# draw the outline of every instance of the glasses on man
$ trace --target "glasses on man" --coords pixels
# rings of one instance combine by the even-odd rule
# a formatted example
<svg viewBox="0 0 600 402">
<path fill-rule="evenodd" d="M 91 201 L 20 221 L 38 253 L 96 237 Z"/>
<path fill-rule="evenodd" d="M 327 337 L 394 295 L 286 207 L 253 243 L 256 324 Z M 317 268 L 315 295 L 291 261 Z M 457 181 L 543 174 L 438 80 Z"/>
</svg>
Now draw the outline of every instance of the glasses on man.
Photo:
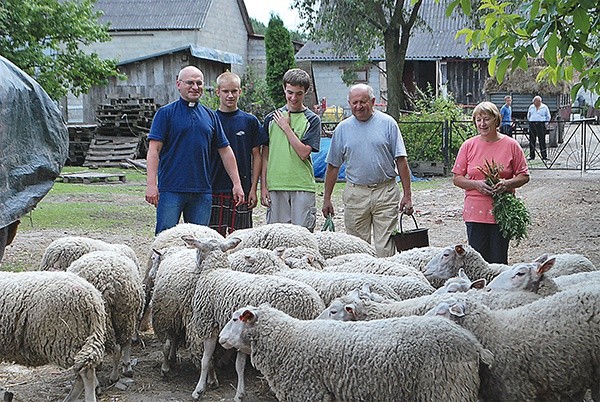
<svg viewBox="0 0 600 402">
<path fill-rule="evenodd" d="M 203 85 L 203 81 L 201 80 L 196 80 L 198 81 L 192 80 L 180 80 L 178 81 L 182 82 L 188 86 L 192 87 L 192 86 L 196 85 L 199 87 L 201 87 Z"/>
</svg>

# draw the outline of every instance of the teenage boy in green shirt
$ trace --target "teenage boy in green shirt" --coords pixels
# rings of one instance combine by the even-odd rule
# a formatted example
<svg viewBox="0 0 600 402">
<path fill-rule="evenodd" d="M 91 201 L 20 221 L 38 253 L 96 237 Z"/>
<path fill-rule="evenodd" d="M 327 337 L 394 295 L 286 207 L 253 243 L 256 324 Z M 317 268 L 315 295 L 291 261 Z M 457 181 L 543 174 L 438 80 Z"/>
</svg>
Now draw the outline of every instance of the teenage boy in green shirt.
<svg viewBox="0 0 600 402">
<path fill-rule="evenodd" d="M 264 128 L 269 137 L 269 142 L 262 148 L 261 203 L 267 207 L 266 223 L 290 223 L 303 226 L 313 232 L 316 222 L 315 192 L 316 188 L 311 152 L 319 152 L 321 129 L 320 117 L 304 105 L 304 98 L 310 87 L 310 76 L 302 69 L 291 69 L 286 72 L 283 78 L 283 88 L 286 98 L 286 104 L 265 117 Z"/>
</svg>

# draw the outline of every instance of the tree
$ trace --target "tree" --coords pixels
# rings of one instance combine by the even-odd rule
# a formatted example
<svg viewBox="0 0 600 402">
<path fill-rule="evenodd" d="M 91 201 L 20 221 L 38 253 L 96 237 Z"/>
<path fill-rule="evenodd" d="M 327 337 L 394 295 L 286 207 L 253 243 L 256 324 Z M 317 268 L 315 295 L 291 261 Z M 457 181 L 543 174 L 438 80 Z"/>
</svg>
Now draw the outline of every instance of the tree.
<svg viewBox="0 0 600 402">
<path fill-rule="evenodd" d="M 403 88 L 403 75 L 406 54 L 412 29 L 418 23 L 423 23 L 417 15 L 423 0 L 412 0 L 408 1 L 394 0 L 374 0 L 370 1 L 358 0 L 293 0 L 292 7 L 297 10 L 303 22 L 303 26 L 311 39 L 318 41 L 323 40 L 330 42 L 333 49 L 337 49 L 340 55 L 348 51 L 354 52 L 363 62 L 367 60 L 370 52 L 378 46 L 383 46 L 385 54 L 387 74 L 388 95 L 387 104 L 387 113 L 398 119 L 401 109 L 405 109 L 405 100 Z"/>
<path fill-rule="evenodd" d="M 458 35 L 464 35 L 466 42 L 477 48 L 487 47 L 492 57 L 489 63 L 489 73 L 501 83 L 508 70 L 527 69 L 527 58 L 542 57 L 549 64 L 536 75 L 538 80 L 547 79 L 554 84 L 562 80 L 568 81 L 577 80 L 571 91 L 573 99 L 581 87 L 600 93 L 600 3 L 596 0 L 506 0 L 502 2 L 495 0 L 483 0 L 475 9 L 469 0 L 453 0 L 446 10 L 449 14 L 456 8 L 460 8 L 467 16 L 472 16 L 480 22 L 480 28 L 476 29 L 465 28 L 459 31 Z M 600 108 L 600 99 L 595 106 Z"/>
<path fill-rule="evenodd" d="M 294 49 L 290 37 L 289 32 L 284 26 L 283 22 L 279 16 L 272 13 L 265 36 L 266 64 L 266 79 L 268 88 L 271 98 L 276 105 L 285 104 L 285 96 L 282 87 L 282 82 L 283 76 L 287 70 L 296 67 L 294 56 Z"/>
<path fill-rule="evenodd" d="M 251 17 L 250 20 L 255 34 L 262 35 L 266 34 L 267 27 L 261 22 Z M 292 41 L 305 42 L 306 38 L 304 34 L 300 32 L 295 30 L 289 31 L 290 37 Z"/>
<path fill-rule="evenodd" d="M 34 78 L 53 99 L 57 100 L 63 97 L 70 91 L 76 95 L 88 92 L 94 85 L 105 85 L 109 77 L 120 76 L 116 67 L 117 60 L 101 60 L 97 53 L 86 54 L 81 48 L 92 43 L 109 41 L 108 26 L 99 24 L 97 20 L 101 14 L 93 9 L 94 0 L 1 0 L 0 5 L 0 54 L 11 61 Z"/>
</svg>

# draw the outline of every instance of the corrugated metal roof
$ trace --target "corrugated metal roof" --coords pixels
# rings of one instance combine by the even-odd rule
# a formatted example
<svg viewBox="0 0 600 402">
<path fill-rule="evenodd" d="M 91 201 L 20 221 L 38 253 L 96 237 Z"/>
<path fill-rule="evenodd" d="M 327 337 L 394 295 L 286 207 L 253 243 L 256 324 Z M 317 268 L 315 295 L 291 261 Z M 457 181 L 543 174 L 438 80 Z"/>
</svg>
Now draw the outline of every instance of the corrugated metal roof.
<svg viewBox="0 0 600 402">
<path fill-rule="evenodd" d="M 110 31 L 137 30 L 196 29 L 201 29 L 204 25 L 209 10 L 212 4 L 212 0 L 97 0 L 94 7 L 105 14 L 99 19 L 101 23 L 110 23 Z"/>
<path fill-rule="evenodd" d="M 211 48 L 193 45 L 187 45 L 160 52 L 142 56 L 137 58 L 120 61 L 118 65 L 124 65 L 141 61 L 156 57 L 174 53 L 185 50 L 189 50 L 191 55 L 200 59 L 216 61 L 227 64 L 236 64 L 241 65 L 245 64 L 241 55 L 235 53 L 227 52 Z"/>
<path fill-rule="evenodd" d="M 490 58 L 485 52 L 469 53 L 469 46 L 465 44 L 463 37 L 455 39 L 456 32 L 468 25 L 468 19 L 463 15 L 455 12 L 450 17 L 446 17 L 445 12 L 447 0 L 441 0 L 439 4 L 432 0 L 424 0 L 419 12 L 420 16 L 427 22 L 429 28 L 419 27 L 414 28 L 410 39 L 406 57 L 407 60 L 429 60 L 453 58 L 469 59 L 474 58 Z M 316 43 L 309 41 L 296 55 L 296 60 L 331 61 L 338 61 L 357 60 L 356 55 L 352 54 L 339 55 L 333 51 L 330 43 Z M 383 49 L 379 48 L 371 52 L 371 60 L 384 60 Z"/>
</svg>

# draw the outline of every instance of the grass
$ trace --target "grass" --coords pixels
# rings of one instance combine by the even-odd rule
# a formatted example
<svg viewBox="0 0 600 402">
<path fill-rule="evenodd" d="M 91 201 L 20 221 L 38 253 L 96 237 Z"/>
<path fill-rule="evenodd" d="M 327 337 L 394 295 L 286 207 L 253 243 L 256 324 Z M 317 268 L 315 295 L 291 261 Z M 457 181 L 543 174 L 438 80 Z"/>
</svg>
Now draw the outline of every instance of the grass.
<svg viewBox="0 0 600 402">
<path fill-rule="evenodd" d="M 144 201 L 146 180 L 145 174 L 135 171 L 126 171 L 126 183 L 117 182 L 84 184 L 56 182 L 53 187 L 32 212 L 23 218 L 19 230 L 39 230 L 50 229 L 70 231 L 75 230 L 87 231 L 106 230 L 140 230 L 153 232 L 155 217 L 155 209 Z M 61 173 L 75 173 L 85 170 L 80 167 L 65 167 Z M 117 173 L 122 174 L 124 170 L 113 168 L 93 170 L 105 173 Z"/>
</svg>

